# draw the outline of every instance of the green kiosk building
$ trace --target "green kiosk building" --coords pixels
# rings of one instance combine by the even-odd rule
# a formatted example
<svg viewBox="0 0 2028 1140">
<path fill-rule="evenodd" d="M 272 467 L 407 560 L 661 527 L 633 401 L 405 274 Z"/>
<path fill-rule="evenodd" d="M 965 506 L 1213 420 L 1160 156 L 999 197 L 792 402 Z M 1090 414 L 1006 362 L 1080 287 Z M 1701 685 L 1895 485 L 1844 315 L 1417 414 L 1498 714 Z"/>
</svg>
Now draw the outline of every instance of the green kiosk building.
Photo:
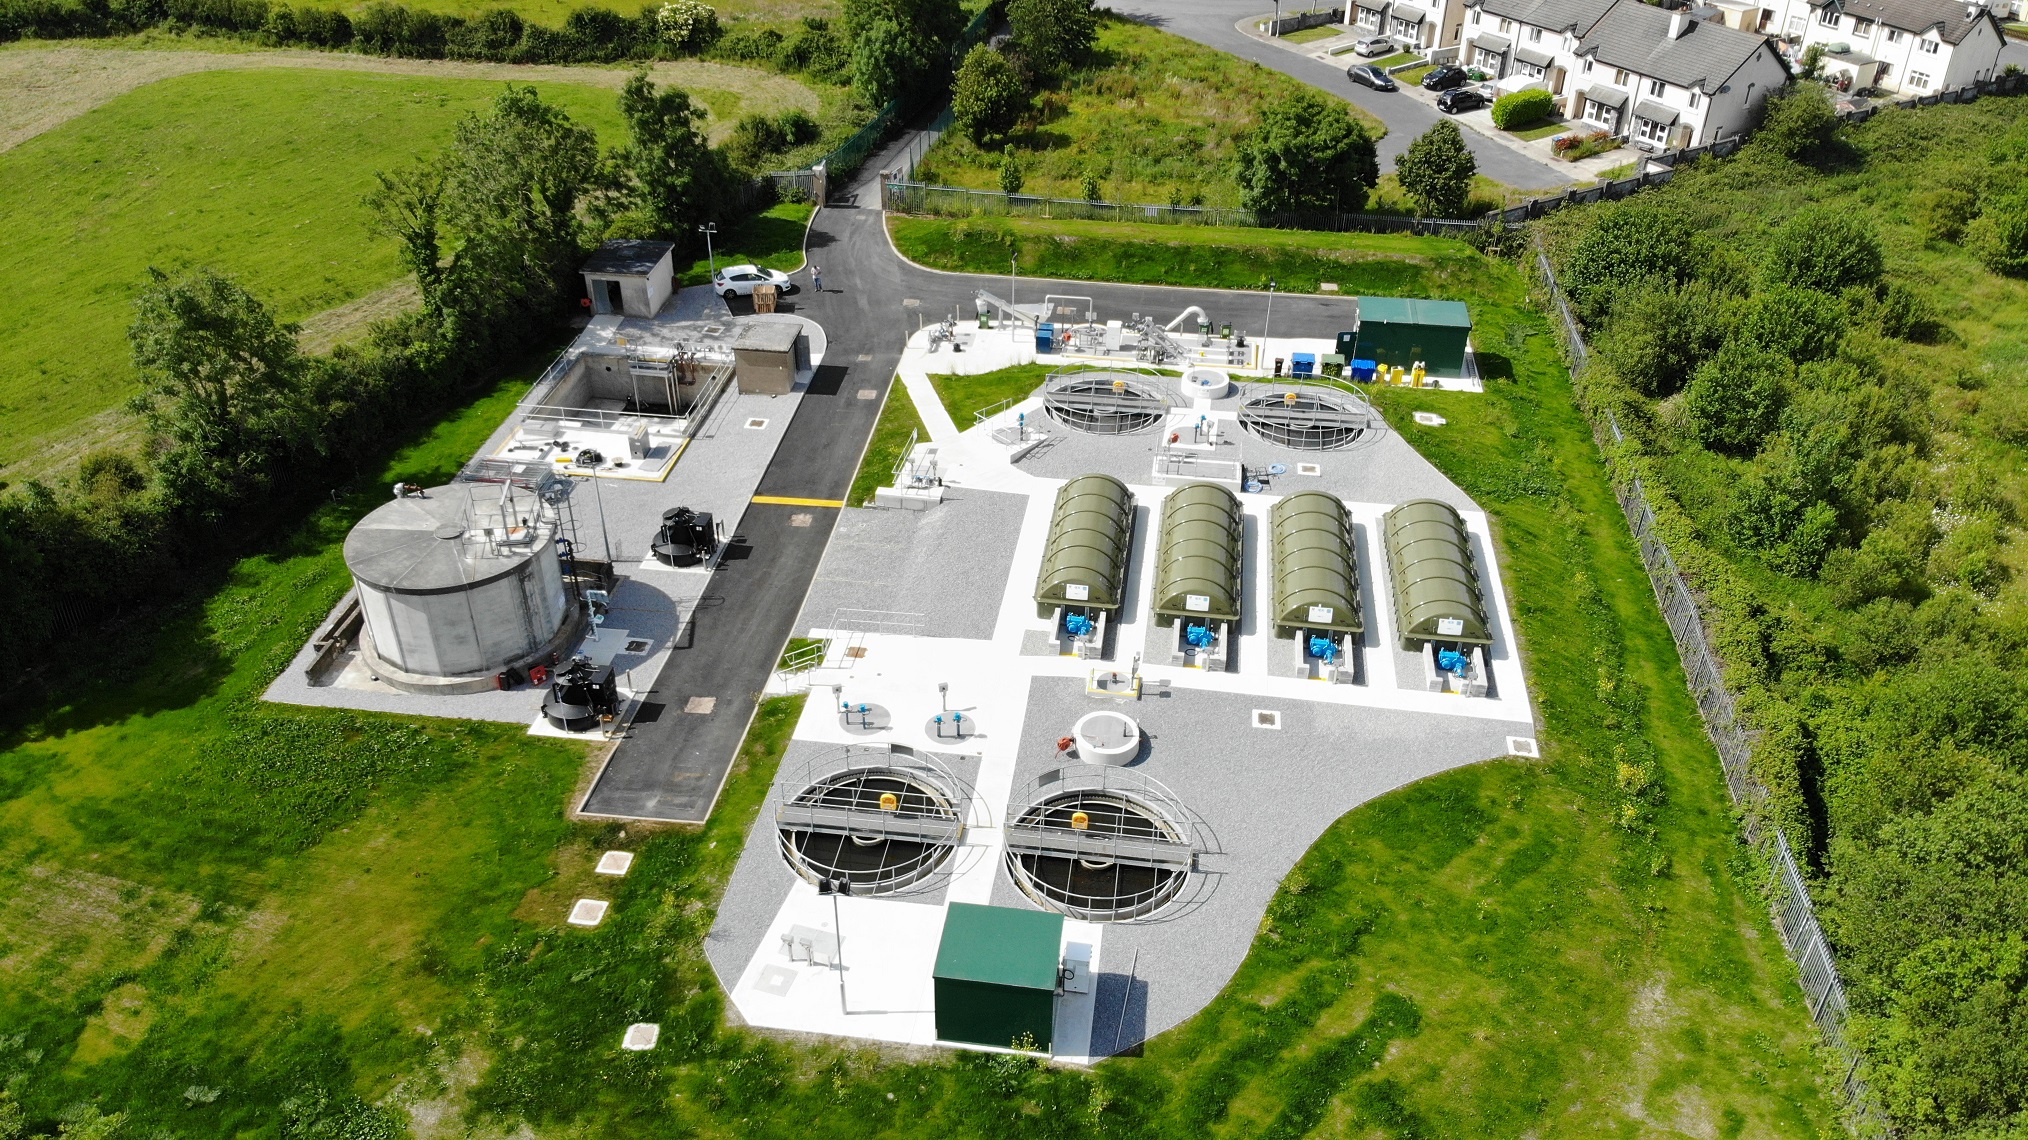
<svg viewBox="0 0 2028 1140">
<path fill-rule="evenodd" d="M 1052 1049 L 1055 1005 L 1064 916 L 1054 913 L 952 902 L 947 911 L 933 976 L 936 1032 L 940 1040 L 1007 1048 L 1026 1036 L 1038 1050 Z"/>
<path fill-rule="evenodd" d="M 1424 299 L 1362 296 L 1358 298 L 1354 332 L 1339 334 L 1339 351 L 1349 361 L 1357 359 L 1371 360 L 1381 367 L 1410 369 L 1417 360 L 1424 362 L 1428 376 L 1459 378 L 1464 377 L 1467 346 L 1472 325 L 1465 303 Z M 1347 353 L 1348 338 L 1353 348 Z"/>
</svg>

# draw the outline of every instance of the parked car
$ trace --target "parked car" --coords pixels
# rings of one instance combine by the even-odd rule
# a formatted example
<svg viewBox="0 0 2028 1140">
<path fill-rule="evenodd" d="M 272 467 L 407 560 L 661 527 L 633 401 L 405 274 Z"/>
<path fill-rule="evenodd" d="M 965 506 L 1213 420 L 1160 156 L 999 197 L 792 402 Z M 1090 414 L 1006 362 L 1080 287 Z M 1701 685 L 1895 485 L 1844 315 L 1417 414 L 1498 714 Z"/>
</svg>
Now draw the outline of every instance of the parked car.
<svg viewBox="0 0 2028 1140">
<path fill-rule="evenodd" d="M 1373 57 L 1391 54 L 1396 50 L 1396 45 L 1389 38 L 1376 36 L 1359 40 L 1353 45 L 1353 52 L 1360 57 Z"/>
<path fill-rule="evenodd" d="M 1356 84 L 1367 86 L 1377 91 L 1394 91 L 1398 89 L 1395 81 L 1379 68 L 1365 63 L 1349 66 L 1346 73 L 1349 79 Z"/>
<path fill-rule="evenodd" d="M 1492 103 L 1492 98 L 1480 89 L 1468 87 L 1459 87 L 1445 91 L 1437 97 L 1436 104 L 1438 110 L 1447 114 L 1458 114 L 1488 106 Z"/>
<path fill-rule="evenodd" d="M 1464 68 L 1451 65 L 1440 65 L 1425 74 L 1420 84 L 1425 90 L 1440 91 L 1447 91 L 1461 86 L 1469 82 L 1469 72 Z"/>
<path fill-rule="evenodd" d="M 762 285 L 774 285 L 783 293 L 789 292 L 790 278 L 782 272 L 758 267 L 752 263 L 725 267 L 713 276 L 713 288 L 728 300 L 738 296 L 751 296 L 755 288 Z"/>
</svg>

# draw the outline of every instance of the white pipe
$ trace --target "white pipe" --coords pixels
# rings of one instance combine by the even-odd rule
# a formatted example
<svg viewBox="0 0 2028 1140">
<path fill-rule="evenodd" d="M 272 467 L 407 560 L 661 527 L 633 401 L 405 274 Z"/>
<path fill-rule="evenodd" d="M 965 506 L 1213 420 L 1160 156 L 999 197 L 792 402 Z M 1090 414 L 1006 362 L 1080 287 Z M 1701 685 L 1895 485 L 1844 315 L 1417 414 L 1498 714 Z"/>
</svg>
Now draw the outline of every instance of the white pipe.
<svg viewBox="0 0 2028 1140">
<path fill-rule="evenodd" d="M 1175 331 L 1193 312 L 1202 321 L 1208 323 L 1208 316 L 1199 306 L 1193 305 L 1187 308 L 1164 327 L 1165 331 Z"/>
</svg>

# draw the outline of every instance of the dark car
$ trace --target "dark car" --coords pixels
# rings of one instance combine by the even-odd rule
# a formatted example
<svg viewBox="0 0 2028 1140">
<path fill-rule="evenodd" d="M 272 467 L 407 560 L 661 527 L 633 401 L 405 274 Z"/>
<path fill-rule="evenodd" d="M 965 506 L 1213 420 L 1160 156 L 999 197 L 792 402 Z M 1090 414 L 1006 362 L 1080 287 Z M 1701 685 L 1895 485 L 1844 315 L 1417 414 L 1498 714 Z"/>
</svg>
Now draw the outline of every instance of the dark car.
<svg viewBox="0 0 2028 1140">
<path fill-rule="evenodd" d="M 1464 68 L 1448 65 L 1441 65 L 1425 74 L 1420 84 L 1425 90 L 1446 91 L 1462 86 L 1469 81 L 1469 72 Z"/>
<path fill-rule="evenodd" d="M 1457 114 L 1487 106 L 1492 102 L 1486 94 L 1476 88 L 1455 88 L 1444 92 L 1436 99 L 1436 105 L 1440 112 L 1450 114 Z"/>
<path fill-rule="evenodd" d="M 1348 67 L 1346 74 L 1352 82 L 1369 87 L 1377 91 L 1393 91 L 1397 89 L 1395 81 L 1380 69 L 1371 65 L 1359 64 Z"/>
</svg>

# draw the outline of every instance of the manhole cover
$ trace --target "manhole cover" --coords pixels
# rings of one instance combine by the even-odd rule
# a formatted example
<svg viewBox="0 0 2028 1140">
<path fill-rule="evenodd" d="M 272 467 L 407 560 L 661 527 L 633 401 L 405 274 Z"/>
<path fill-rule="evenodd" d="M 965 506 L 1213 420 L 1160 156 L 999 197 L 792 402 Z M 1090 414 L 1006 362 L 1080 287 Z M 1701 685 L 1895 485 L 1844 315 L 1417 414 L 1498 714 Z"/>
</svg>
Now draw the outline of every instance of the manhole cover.
<svg viewBox="0 0 2028 1140">
<path fill-rule="evenodd" d="M 811 526 L 813 521 L 813 515 L 806 512 L 792 514 L 790 521 L 791 527 L 800 527 L 805 528 Z"/>
<path fill-rule="evenodd" d="M 689 714 L 708 715 L 715 711 L 716 697 L 695 696 L 688 699 L 685 705 L 684 711 Z"/>
<path fill-rule="evenodd" d="M 1281 729 L 1280 712 L 1268 710 L 1253 710 L 1254 726 L 1269 729 Z"/>
<path fill-rule="evenodd" d="M 746 421 L 745 426 L 747 429 L 754 430 L 766 429 L 769 421 L 763 418 L 751 418 Z"/>
<path fill-rule="evenodd" d="M 863 401 L 869 401 L 877 398 L 878 394 L 877 390 L 868 388 L 858 390 L 856 398 Z"/>
<path fill-rule="evenodd" d="M 865 646 L 856 645 L 848 647 L 845 651 L 845 657 L 853 659 L 859 659 L 865 657 L 867 651 Z"/>
</svg>

